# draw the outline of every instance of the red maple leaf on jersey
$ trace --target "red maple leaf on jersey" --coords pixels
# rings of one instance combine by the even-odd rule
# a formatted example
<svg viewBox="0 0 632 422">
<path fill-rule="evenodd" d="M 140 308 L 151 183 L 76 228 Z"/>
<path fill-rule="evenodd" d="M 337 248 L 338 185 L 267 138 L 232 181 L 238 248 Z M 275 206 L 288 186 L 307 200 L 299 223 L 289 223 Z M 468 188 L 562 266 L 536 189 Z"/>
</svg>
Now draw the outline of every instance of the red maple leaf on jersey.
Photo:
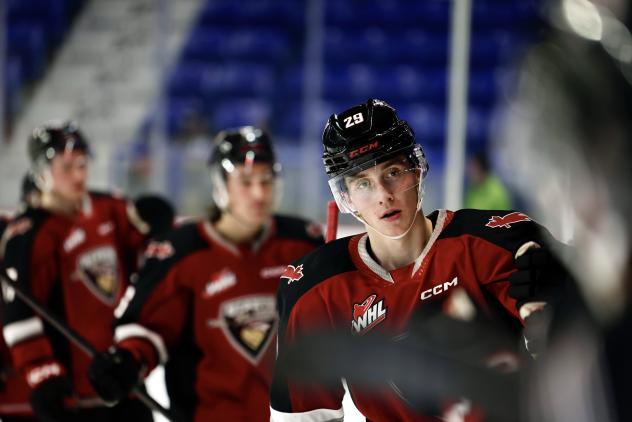
<svg viewBox="0 0 632 422">
<path fill-rule="evenodd" d="M 489 222 L 484 226 L 488 227 L 493 228 L 503 227 L 501 228 L 510 228 L 512 224 L 531 220 L 527 215 L 521 212 L 513 212 L 503 216 L 492 216 L 489 220 Z"/>
<path fill-rule="evenodd" d="M 166 241 L 163 242 L 153 241 L 147 247 L 145 252 L 145 256 L 147 259 L 152 258 L 156 258 L 160 260 L 163 260 L 172 256 L 175 252 L 173 247 L 170 242 Z"/>
<path fill-rule="evenodd" d="M 285 278 L 288 279 L 288 284 L 292 283 L 292 282 L 300 280 L 303 276 L 302 269 L 303 269 L 303 265 L 301 264 L 295 267 L 292 265 L 288 265 L 287 267 L 281 276 L 281 278 Z"/>
<path fill-rule="evenodd" d="M 370 307 L 374 301 L 376 297 L 375 293 L 365 299 L 361 304 L 354 304 L 353 307 L 354 307 L 353 312 L 353 318 L 356 319 L 362 316 Z"/>
</svg>

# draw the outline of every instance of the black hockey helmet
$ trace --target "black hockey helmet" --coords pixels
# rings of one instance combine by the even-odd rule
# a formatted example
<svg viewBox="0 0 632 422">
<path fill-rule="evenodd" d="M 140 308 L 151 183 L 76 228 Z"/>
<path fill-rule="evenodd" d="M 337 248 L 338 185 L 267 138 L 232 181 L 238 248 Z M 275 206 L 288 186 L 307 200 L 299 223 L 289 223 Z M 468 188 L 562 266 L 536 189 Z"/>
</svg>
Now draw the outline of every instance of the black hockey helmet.
<svg viewBox="0 0 632 422">
<path fill-rule="evenodd" d="M 226 174 L 232 172 L 238 164 L 247 166 L 257 163 L 267 163 L 271 165 L 273 175 L 280 173 L 281 167 L 276 158 L 271 138 L 268 133 L 261 129 L 253 126 L 244 126 L 221 131 L 214 138 L 212 151 L 208 163 L 211 170 L 212 194 L 214 202 L 220 209 L 224 209 L 228 203 L 228 197 L 225 184 Z"/>
<path fill-rule="evenodd" d="M 229 171 L 230 165 L 245 164 L 256 162 L 270 163 L 274 167 L 277 163 L 271 139 L 269 135 L 261 129 L 253 126 L 244 126 L 242 127 L 224 130 L 218 133 L 213 142 L 213 150 L 209 159 L 209 165 L 213 166 L 219 164 L 225 171 Z"/>
<path fill-rule="evenodd" d="M 323 135 L 323 144 L 324 148 L 323 159 L 327 175 L 331 178 L 339 175 L 358 165 L 368 161 L 374 161 L 395 151 L 412 150 L 415 145 L 415 136 L 413 130 L 406 121 L 399 119 L 394 108 L 384 101 L 376 99 L 370 99 L 365 103 L 352 107 L 338 114 L 331 115 L 325 127 Z"/>
<path fill-rule="evenodd" d="M 421 145 L 416 143 L 413 130 L 407 122 L 399 118 L 394 108 L 384 101 L 377 99 L 370 99 L 365 103 L 352 107 L 340 113 L 331 115 L 323 131 L 323 160 L 331 189 L 339 208 L 343 212 L 355 213 L 356 211 L 346 198 L 345 177 L 400 155 L 405 156 L 413 167 L 419 169 L 419 207 L 423 193 L 422 183 L 428 171 L 428 165 Z"/>
<path fill-rule="evenodd" d="M 28 139 L 28 151 L 30 160 L 33 164 L 50 162 L 58 153 L 71 150 L 77 150 L 82 151 L 89 155 L 91 154 L 89 144 L 79 129 L 78 125 L 72 121 L 50 121 L 34 129 Z"/>
</svg>

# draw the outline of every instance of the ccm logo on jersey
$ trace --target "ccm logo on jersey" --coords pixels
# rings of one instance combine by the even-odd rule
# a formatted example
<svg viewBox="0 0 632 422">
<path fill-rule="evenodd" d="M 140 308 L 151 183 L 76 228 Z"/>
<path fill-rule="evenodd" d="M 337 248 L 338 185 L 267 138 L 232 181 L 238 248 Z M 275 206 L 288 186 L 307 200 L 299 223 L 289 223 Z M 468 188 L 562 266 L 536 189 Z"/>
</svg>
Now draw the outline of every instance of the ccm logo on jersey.
<svg viewBox="0 0 632 422">
<path fill-rule="evenodd" d="M 363 154 L 379 147 L 379 141 L 374 141 L 373 143 L 365 145 L 361 147 L 351 151 L 349 154 L 349 158 L 353 158 Z"/>
<path fill-rule="evenodd" d="M 365 299 L 362 303 L 356 304 L 353 305 L 353 314 L 352 329 L 355 334 L 362 334 L 372 329 L 386 318 L 387 309 L 384 305 L 384 299 L 382 299 L 375 304 L 376 295 L 374 294 Z"/>
<path fill-rule="evenodd" d="M 296 281 L 300 280 L 303 276 L 303 265 L 301 264 L 295 267 L 292 265 L 288 265 L 284 272 L 283 273 L 280 278 L 284 278 L 288 280 L 288 285 L 295 281 Z"/>
<path fill-rule="evenodd" d="M 502 227 L 503 228 L 510 228 L 512 224 L 520 222 L 531 221 L 531 220 L 526 214 L 519 212 L 513 212 L 503 216 L 492 216 L 488 222 L 485 226 L 487 227 L 494 228 Z"/>
<path fill-rule="evenodd" d="M 442 283 L 423 291 L 420 296 L 422 300 L 426 300 L 433 296 L 440 294 L 447 291 L 449 289 L 458 285 L 458 280 L 455 276 L 451 281 Z"/>
</svg>

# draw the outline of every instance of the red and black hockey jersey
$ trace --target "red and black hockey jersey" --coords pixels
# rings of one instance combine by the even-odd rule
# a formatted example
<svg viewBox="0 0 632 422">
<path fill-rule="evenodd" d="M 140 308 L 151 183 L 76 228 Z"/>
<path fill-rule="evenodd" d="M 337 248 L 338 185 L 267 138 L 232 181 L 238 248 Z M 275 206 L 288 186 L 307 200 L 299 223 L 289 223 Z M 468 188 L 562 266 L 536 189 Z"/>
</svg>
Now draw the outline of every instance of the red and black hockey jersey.
<svg viewBox="0 0 632 422">
<path fill-rule="evenodd" d="M 9 272 L 17 275 L 17 279 L 32 295 L 99 350 L 104 350 L 112 344 L 113 309 L 127 286 L 130 274 L 137 269 L 137 262 L 145 240 L 146 225 L 139 220 L 133 205 L 122 199 L 106 194 L 90 193 L 85 199 L 82 212 L 72 217 L 49 212 L 43 209 L 28 209 L 13 220 L 6 230 L 2 245 L 4 262 Z M 83 352 L 63 339 L 9 290 L 5 296 L 3 337 L 10 348 L 15 367 L 26 377 L 27 383 L 33 387 L 48 377 L 66 373 L 71 377 L 75 393 L 80 397 L 95 397 L 94 392 L 87 378 L 87 370 L 90 360 Z"/>
<path fill-rule="evenodd" d="M 187 420 L 256 421 L 269 421 L 269 392 L 275 355 L 277 325 L 276 296 L 279 278 L 289 263 L 304 255 L 323 243 L 320 225 L 295 218 L 275 216 L 254 244 L 236 245 L 224 240 L 209 221 L 187 223 L 175 230 L 163 240 L 151 242 L 146 251 L 146 261 L 135 284 L 128 289 L 117 312 L 116 341 L 146 362 L 151 369 L 159 362 L 166 363 L 166 384 L 173 409 Z"/>
<path fill-rule="evenodd" d="M 30 390 L 24 379 L 15 369 L 11 358 L 9 349 L 1 335 L 0 338 L 0 417 L 5 416 L 15 415 L 19 416 L 32 414 L 29 401 Z M 12 217 L 10 214 L 4 215 L 0 215 L 0 239 Z M 0 330 L 2 326 L 1 320 L 4 313 L 4 304 L 0 299 Z"/>
<path fill-rule="evenodd" d="M 464 291 L 481 312 L 506 318 L 520 327 L 520 323 L 515 300 L 508 296 L 508 276 L 515 270 L 514 253 L 525 242 L 532 240 L 541 244 L 550 238 L 550 234 L 522 213 L 464 210 L 454 212 L 440 209 L 427 217 L 433 222 L 433 231 L 420 256 L 408 266 L 388 272 L 370 256 L 367 235 L 361 234 L 332 242 L 292 264 L 281 280 L 278 300 L 280 317 L 279 340 L 279 354 L 298 337 L 322 329 L 348 329 L 354 334 L 362 334 L 370 330 L 396 335 L 404 330 L 416 310 L 430 303 L 440 303 L 458 290 Z M 343 387 L 333 390 L 315 386 L 301 387 L 276 371 L 271 392 L 272 421 L 316 421 L 337 420 L 343 417 L 342 400 L 344 393 Z M 389 387 L 379 395 L 368 393 L 357 386 L 348 385 L 357 408 L 372 422 L 405 421 L 433 421 L 441 415 L 418 415 L 402 401 L 394 390 Z"/>
</svg>

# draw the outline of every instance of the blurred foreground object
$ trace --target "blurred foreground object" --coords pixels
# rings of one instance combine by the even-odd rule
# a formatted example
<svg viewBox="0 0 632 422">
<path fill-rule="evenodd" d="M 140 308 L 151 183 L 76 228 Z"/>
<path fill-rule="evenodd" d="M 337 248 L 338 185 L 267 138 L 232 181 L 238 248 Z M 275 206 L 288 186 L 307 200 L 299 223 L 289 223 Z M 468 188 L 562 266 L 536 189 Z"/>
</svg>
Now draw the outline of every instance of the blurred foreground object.
<svg viewBox="0 0 632 422">
<path fill-rule="evenodd" d="M 632 239 L 632 165 L 632 37 L 629 31 L 630 15 L 627 3 L 611 1 L 566 0 L 554 4 L 549 11 L 552 30 L 547 39 L 530 51 L 524 63 L 516 96 L 507 113 L 503 162 L 510 168 L 516 186 L 535 208 L 534 214 L 548 227 L 560 229 L 575 247 L 575 254 L 566 258 L 566 263 L 581 283 L 581 298 L 568 297 L 564 308 L 553 317 L 550 329 L 551 339 L 548 352 L 538 362 L 530 387 L 529 420 L 560 420 L 587 421 L 632 420 L 630 368 L 624 363 L 632 350 L 632 342 L 627 334 L 632 321 L 630 307 L 631 268 L 630 243 Z"/>
</svg>

